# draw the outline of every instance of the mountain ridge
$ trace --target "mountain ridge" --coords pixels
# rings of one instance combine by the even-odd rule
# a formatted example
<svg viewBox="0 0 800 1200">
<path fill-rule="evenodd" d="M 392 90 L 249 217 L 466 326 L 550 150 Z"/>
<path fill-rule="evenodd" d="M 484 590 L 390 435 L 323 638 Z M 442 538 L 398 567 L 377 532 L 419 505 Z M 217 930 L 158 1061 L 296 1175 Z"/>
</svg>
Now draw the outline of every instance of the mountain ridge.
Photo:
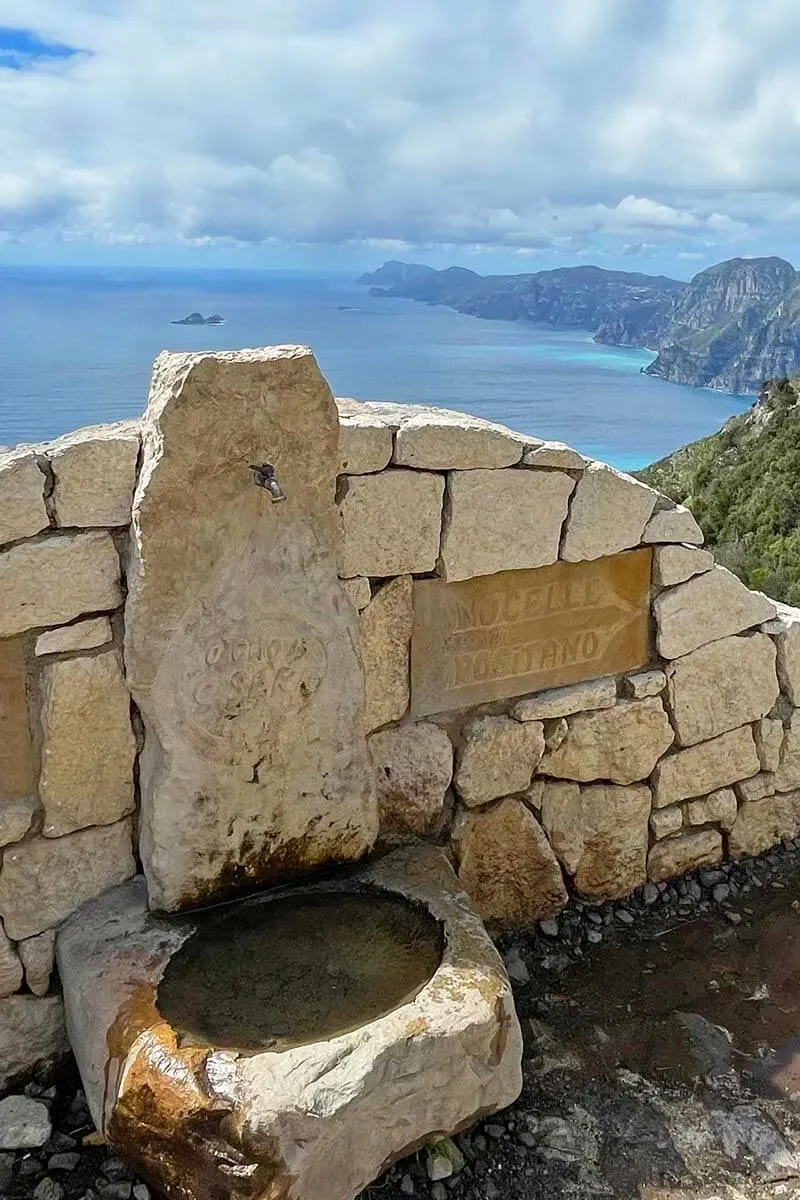
<svg viewBox="0 0 800 1200">
<path fill-rule="evenodd" d="M 708 267 L 688 282 L 634 272 L 614 271 L 590 265 L 511 275 L 482 276 L 463 267 L 440 269 L 392 260 L 359 278 L 376 295 L 402 297 L 430 304 L 440 304 L 475 317 L 523 321 L 556 327 L 587 329 L 599 343 L 650 349 L 656 356 L 645 372 L 665 380 L 744 393 L 757 393 L 766 379 L 800 374 L 800 274 L 785 260 L 774 257 L 736 258 Z"/>
</svg>

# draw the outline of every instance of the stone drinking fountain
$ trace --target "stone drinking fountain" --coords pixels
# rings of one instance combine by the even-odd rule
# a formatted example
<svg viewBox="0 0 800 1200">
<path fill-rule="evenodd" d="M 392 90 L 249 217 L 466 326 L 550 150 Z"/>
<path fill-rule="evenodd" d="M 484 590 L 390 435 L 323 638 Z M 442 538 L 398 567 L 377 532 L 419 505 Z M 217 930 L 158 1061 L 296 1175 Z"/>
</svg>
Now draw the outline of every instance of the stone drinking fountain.
<svg viewBox="0 0 800 1200">
<path fill-rule="evenodd" d="M 57 948 L 70 1036 L 97 1126 L 157 1189 L 185 1200 L 348 1200 L 400 1155 L 512 1102 L 520 1090 L 521 1037 L 503 964 L 441 851 L 419 844 L 376 855 L 377 806 L 364 729 L 364 686 L 355 611 L 337 578 L 338 418 L 334 400 L 309 351 L 300 347 L 224 355 L 164 355 L 157 366 L 143 428 L 143 457 L 135 500 L 125 620 L 127 677 L 142 721 L 140 851 L 143 875 L 84 905 L 62 930 Z"/>
</svg>

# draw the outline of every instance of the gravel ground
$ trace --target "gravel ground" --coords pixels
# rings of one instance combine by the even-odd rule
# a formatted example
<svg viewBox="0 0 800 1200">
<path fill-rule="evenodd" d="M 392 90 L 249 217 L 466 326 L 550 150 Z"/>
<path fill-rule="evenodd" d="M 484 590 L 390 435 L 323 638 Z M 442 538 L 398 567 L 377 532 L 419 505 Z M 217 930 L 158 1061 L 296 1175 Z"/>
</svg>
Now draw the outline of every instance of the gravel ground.
<svg viewBox="0 0 800 1200">
<path fill-rule="evenodd" d="M 645 887 L 619 903 L 593 906 L 574 901 L 559 918 L 501 943 L 514 987 L 525 1043 L 523 1093 L 512 1108 L 395 1165 L 362 1194 L 361 1200 L 449 1200 L 592 1200 L 603 1197 L 626 1200 L 800 1200 L 800 840 L 747 862 L 698 871 L 674 884 Z M 0 1155 L 0 1197 L 18 1200 L 147 1200 L 151 1193 L 107 1147 L 85 1143 L 94 1130 L 73 1064 L 66 1064 L 55 1077 L 34 1080 L 24 1091 L 48 1105 L 54 1125 L 45 1147 Z"/>
</svg>

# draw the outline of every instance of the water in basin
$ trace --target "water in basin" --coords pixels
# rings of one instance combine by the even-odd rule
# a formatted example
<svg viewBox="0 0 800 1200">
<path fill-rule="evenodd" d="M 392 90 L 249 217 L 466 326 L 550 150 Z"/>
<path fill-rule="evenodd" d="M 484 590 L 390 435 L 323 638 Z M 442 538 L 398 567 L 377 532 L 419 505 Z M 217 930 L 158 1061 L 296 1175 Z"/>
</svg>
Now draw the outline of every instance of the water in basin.
<svg viewBox="0 0 800 1200">
<path fill-rule="evenodd" d="M 400 897 L 376 890 L 306 889 L 272 899 L 264 898 L 227 906 L 193 917 L 197 929 L 170 961 L 157 991 L 159 1013 L 178 1033 L 184 1045 L 201 1044 L 248 1053 L 281 1050 L 347 1033 L 413 999 L 438 969 L 443 949 L 443 929 L 425 908 Z"/>
</svg>

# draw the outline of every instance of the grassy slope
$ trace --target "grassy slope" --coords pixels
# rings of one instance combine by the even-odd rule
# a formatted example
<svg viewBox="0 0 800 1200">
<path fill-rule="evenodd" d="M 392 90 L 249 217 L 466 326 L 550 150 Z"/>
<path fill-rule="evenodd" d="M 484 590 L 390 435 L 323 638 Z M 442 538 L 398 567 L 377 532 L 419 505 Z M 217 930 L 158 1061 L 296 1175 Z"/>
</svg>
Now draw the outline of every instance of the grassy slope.
<svg viewBox="0 0 800 1200">
<path fill-rule="evenodd" d="M 755 409 L 728 422 L 720 432 L 687 446 L 638 473 L 640 477 L 692 509 L 718 559 L 750 585 L 788 603 L 800 604 L 800 383 L 797 379 L 777 381 L 766 386 Z"/>
</svg>

